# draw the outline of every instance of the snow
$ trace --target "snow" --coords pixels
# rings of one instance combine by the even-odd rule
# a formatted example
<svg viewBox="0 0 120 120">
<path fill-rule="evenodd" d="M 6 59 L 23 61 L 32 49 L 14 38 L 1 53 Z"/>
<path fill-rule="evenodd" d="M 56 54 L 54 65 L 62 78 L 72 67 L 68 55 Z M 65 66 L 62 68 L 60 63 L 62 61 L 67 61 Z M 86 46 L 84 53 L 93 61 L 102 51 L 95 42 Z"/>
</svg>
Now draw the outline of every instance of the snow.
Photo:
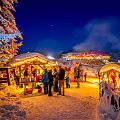
<svg viewBox="0 0 120 120">
<path fill-rule="evenodd" d="M 120 110 L 119 101 L 120 103 L 119 99 L 120 95 L 119 94 L 115 92 L 110 90 L 110 88 L 106 89 L 103 87 L 104 92 L 103 93 L 105 94 L 101 95 L 98 109 L 99 115 L 100 120 L 120 120 Z M 115 102 L 116 100 L 116 104 Z"/>
<path fill-rule="evenodd" d="M 0 33 L 0 40 L 6 40 L 4 41 L 9 42 L 8 38 L 9 39 L 13 39 L 16 38 L 22 34 L 19 32 L 18 33 L 10 34 L 4 34 Z"/>
<path fill-rule="evenodd" d="M 34 57 L 42 57 L 46 59 L 47 59 L 47 57 L 39 53 L 31 52 L 30 54 L 29 52 L 27 53 L 21 54 L 14 57 L 14 59 L 18 60 L 21 59 Z"/>
<path fill-rule="evenodd" d="M 43 95 L 44 94 L 37 96 L 28 95 L 20 97 L 17 93 L 20 91 L 16 91 L 15 96 L 13 92 L 15 88 L 11 87 L 10 88 L 6 88 L 6 93 L 5 92 L 6 97 L 2 97 L 2 93 L 0 96 L 0 120 L 3 119 L 7 120 L 11 119 L 20 120 L 34 120 L 32 119 L 39 120 L 68 120 L 66 119 L 73 120 L 120 120 L 120 111 L 115 112 L 113 109 L 114 106 L 109 106 L 109 102 L 107 102 L 107 98 L 108 92 L 104 92 L 106 93 L 101 100 L 100 98 L 100 105 L 99 102 L 99 89 L 97 83 L 83 82 L 81 82 L 80 87 L 81 88 L 76 88 L 77 84 L 74 82 L 69 84 L 72 86 L 69 88 L 65 89 L 65 96 L 58 96 L 57 93 L 54 93 L 53 96 Z M 10 94 L 7 91 L 11 91 Z"/>
<path fill-rule="evenodd" d="M 25 120 L 25 119 L 32 120 L 69 120 L 97 120 L 97 113 L 98 95 L 98 87 L 96 84 L 86 83 L 81 83 L 80 88 L 76 88 L 76 83 L 70 83 L 71 87 L 72 88 L 69 88 L 65 89 L 65 96 L 58 96 L 57 93 L 54 93 L 53 96 L 43 95 L 31 97 L 25 96 L 17 100 L 13 99 L 8 102 L 5 102 L 8 100 L 1 100 L 0 103 L 1 103 L 0 108 L 0 116 L 3 116 L 0 118 L 8 119 Z"/>
</svg>

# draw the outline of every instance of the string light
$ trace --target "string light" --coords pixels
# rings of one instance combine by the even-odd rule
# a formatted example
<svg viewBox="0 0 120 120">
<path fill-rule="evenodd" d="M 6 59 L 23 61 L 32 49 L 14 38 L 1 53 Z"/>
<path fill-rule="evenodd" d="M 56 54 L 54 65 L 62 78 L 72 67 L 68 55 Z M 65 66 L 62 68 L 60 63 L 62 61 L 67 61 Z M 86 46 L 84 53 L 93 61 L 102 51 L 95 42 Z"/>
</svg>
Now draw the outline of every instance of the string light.
<svg viewBox="0 0 120 120">
<path fill-rule="evenodd" d="M 100 73 L 106 72 L 112 69 L 116 70 L 116 71 L 120 72 L 120 65 L 116 64 L 108 64 L 104 66 L 100 69 Z"/>
<path fill-rule="evenodd" d="M 19 66 L 23 64 L 31 62 L 36 61 L 47 64 L 52 65 L 52 66 L 56 65 L 56 62 L 52 61 L 49 60 L 48 62 L 48 60 L 41 57 L 34 57 L 30 58 L 26 58 L 20 59 L 16 59 L 14 63 L 13 61 L 11 64 L 11 66 L 16 67 L 14 66 Z"/>
</svg>

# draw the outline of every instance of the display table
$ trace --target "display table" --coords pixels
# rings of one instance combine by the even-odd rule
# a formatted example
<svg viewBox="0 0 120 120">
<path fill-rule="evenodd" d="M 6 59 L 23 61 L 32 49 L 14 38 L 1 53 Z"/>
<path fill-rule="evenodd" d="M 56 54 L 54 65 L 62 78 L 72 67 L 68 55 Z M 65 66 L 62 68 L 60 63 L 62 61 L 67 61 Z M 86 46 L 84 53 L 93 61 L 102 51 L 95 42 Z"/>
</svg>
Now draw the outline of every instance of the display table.
<svg viewBox="0 0 120 120">
<path fill-rule="evenodd" d="M 28 93 L 32 93 L 34 89 L 34 85 L 36 85 L 36 83 L 41 83 L 39 82 L 22 82 L 19 84 L 23 84 L 24 90 L 24 94 Z M 30 88 L 26 88 L 26 85 L 30 85 L 28 84 L 32 84 L 32 87 Z"/>
</svg>

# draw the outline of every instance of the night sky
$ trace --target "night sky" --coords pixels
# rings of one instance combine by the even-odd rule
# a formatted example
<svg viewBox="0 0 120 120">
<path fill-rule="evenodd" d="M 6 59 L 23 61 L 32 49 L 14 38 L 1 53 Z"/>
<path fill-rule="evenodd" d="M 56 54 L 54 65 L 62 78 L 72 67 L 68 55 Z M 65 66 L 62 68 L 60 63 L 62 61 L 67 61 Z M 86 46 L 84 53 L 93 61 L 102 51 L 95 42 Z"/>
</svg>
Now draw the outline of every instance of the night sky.
<svg viewBox="0 0 120 120">
<path fill-rule="evenodd" d="M 18 4 L 16 6 L 15 4 L 16 11 L 14 14 L 15 16 L 17 25 L 19 29 L 23 34 L 23 46 L 19 47 L 21 51 L 41 51 L 46 52 L 51 54 L 57 52 L 65 51 L 73 49 L 78 50 L 78 49 L 83 50 L 119 50 L 120 48 L 120 5 L 119 0 L 65 0 L 18 0 Z"/>
</svg>

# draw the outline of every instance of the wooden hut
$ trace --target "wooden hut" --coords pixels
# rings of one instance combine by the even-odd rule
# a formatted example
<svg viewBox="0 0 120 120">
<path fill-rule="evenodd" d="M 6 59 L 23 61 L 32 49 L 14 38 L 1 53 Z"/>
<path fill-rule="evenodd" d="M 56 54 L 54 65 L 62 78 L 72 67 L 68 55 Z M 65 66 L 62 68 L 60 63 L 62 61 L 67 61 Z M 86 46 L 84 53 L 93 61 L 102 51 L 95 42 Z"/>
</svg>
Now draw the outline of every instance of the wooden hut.
<svg viewBox="0 0 120 120">
<path fill-rule="evenodd" d="M 56 66 L 56 62 L 49 59 L 45 56 L 41 54 L 33 52 L 31 53 L 26 53 L 18 55 L 12 58 L 9 62 L 9 67 L 5 66 L 7 67 L 1 67 L 0 69 L 1 73 L 6 72 L 6 76 L 5 78 L 1 77 L 0 78 L 0 83 L 3 83 L 8 82 L 8 84 L 9 86 L 11 82 L 10 78 L 11 74 L 15 74 L 13 75 L 15 80 L 18 85 L 22 82 L 31 82 L 32 80 L 35 81 L 35 76 L 33 75 L 38 74 L 40 74 L 43 70 L 44 69 L 48 68 L 49 67 Z M 26 74 L 29 74 L 25 76 L 25 71 L 26 69 L 28 73 Z M 34 74 L 33 72 L 34 70 Z"/>
<path fill-rule="evenodd" d="M 114 83 L 115 87 L 116 88 L 120 88 L 120 63 L 110 63 L 105 65 L 100 69 L 99 74 L 100 72 L 100 76 L 102 80 L 107 82 L 108 83 Z"/>
</svg>

